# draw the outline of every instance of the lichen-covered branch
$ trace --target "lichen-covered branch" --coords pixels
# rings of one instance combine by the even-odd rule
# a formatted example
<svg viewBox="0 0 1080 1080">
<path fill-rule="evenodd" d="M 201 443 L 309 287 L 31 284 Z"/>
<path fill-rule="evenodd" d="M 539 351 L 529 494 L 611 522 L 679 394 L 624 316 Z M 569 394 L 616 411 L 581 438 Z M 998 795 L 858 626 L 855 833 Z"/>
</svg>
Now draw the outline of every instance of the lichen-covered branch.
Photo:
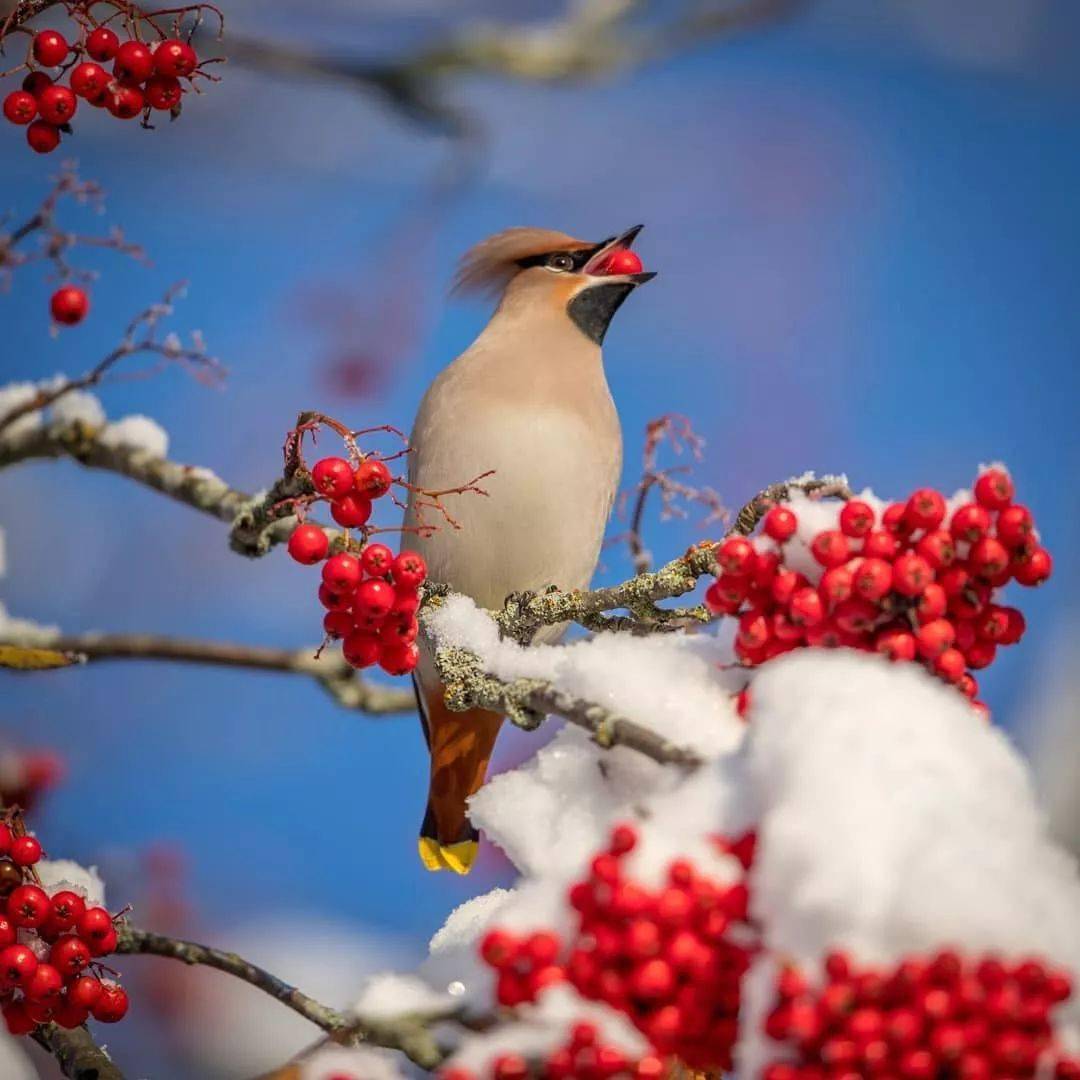
<svg viewBox="0 0 1080 1080">
<path fill-rule="evenodd" d="M 92 662 L 112 660 L 154 660 L 241 668 L 304 675 L 312 678 L 343 707 L 375 715 L 404 714 L 415 710 L 415 700 L 411 690 L 380 686 L 367 682 L 336 653 L 326 653 L 316 660 L 313 649 L 292 650 L 170 637 L 150 634 L 118 634 L 88 633 L 76 635 L 44 636 L 34 633 L 33 644 L 47 643 L 50 649 L 62 654 L 74 654 Z M 0 646 L 30 644 L 30 639 L 18 640 L 0 631 Z"/>
<path fill-rule="evenodd" d="M 122 1073 L 104 1050 L 95 1043 L 85 1027 L 64 1030 L 53 1022 L 36 1028 L 32 1035 L 35 1041 L 53 1056 L 62 1074 L 70 1080 L 124 1080 Z"/>
<path fill-rule="evenodd" d="M 323 1004 L 265 970 L 234 953 L 126 926 L 118 931 L 117 953 L 154 955 L 178 960 L 189 965 L 201 965 L 211 967 L 240 979 L 261 990 L 328 1033 L 334 1040 L 343 1044 L 361 1042 L 401 1051 L 422 1068 L 432 1069 L 439 1064 L 443 1055 L 435 1039 L 425 1025 L 431 1019 L 411 1016 L 373 1021 L 350 1015 Z"/>
<path fill-rule="evenodd" d="M 455 711 L 482 708 L 506 714 L 512 722 L 526 730 L 536 730 L 546 714 L 555 714 L 588 731 L 595 742 L 604 747 L 626 746 L 660 763 L 694 767 L 700 763 L 700 757 L 692 751 L 672 743 L 639 724 L 602 707 L 566 693 L 545 680 L 521 678 L 505 682 L 484 671 L 481 661 L 469 651 L 459 648 L 438 648 L 434 661 L 445 686 L 446 704 Z"/>
</svg>

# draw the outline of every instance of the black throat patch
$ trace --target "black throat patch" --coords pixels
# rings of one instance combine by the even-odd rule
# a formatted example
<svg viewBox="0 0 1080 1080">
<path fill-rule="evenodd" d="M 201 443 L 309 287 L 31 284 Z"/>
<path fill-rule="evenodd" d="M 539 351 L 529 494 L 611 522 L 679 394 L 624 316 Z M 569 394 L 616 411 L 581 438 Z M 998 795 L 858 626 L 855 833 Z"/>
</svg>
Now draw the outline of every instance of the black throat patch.
<svg viewBox="0 0 1080 1080">
<path fill-rule="evenodd" d="M 606 332 L 614 315 L 635 286 L 626 282 L 594 285 L 577 294 L 566 307 L 569 317 L 588 338 L 598 345 L 602 344 Z"/>
</svg>

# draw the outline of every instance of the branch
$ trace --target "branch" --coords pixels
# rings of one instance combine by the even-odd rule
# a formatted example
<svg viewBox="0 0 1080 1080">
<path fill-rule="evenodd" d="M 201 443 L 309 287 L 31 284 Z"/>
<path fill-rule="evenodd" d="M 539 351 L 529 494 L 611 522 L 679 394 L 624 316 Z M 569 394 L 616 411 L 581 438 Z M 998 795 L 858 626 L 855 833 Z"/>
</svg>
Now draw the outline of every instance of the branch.
<svg viewBox="0 0 1080 1080">
<path fill-rule="evenodd" d="M 588 731 L 596 743 L 603 747 L 626 746 L 662 764 L 675 764 L 689 768 L 696 767 L 702 759 L 693 751 L 672 743 L 646 728 L 603 707 L 568 694 L 544 680 L 523 678 L 507 683 L 485 672 L 479 659 L 467 650 L 456 648 L 443 648 L 436 651 L 435 665 L 445 686 L 446 704 L 454 711 L 482 708 L 506 714 L 514 724 L 526 730 L 536 730 L 546 714 L 555 714 Z"/>
<path fill-rule="evenodd" d="M 155 660 L 241 668 L 304 675 L 312 678 L 343 707 L 375 715 L 410 713 L 416 709 L 413 691 L 379 686 L 366 682 L 338 654 L 327 654 L 316 661 L 313 650 L 292 650 L 177 638 L 148 634 L 107 634 L 94 632 L 78 635 L 61 635 L 47 639 L 49 648 L 58 652 L 76 654 L 93 661 L 121 660 Z M 26 643 L 0 635 L 0 649 L 7 644 L 21 645 Z M 43 640 L 35 635 L 34 642 Z"/>
<path fill-rule="evenodd" d="M 63 1075 L 71 1080 L 124 1080 L 123 1075 L 102 1048 L 98 1047 L 85 1027 L 64 1029 L 52 1022 L 35 1029 L 31 1037 L 54 1057 Z"/>
<path fill-rule="evenodd" d="M 178 960 L 190 965 L 205 965 L 234 976 L 261 990 L 325 1031 L 336 1041 L 346 1045 L 358 1041 L 401 1051 L 422 1068 L 432 1069 L 441 1062 L 443 1055 L 434 1038 L 426 1028 L 424 1019 L 408 1016 L 373 1022 L 348 1015 L 321 1003 L 263 969 L 230 952 L 125 926 L 118 930 L 117 953 L 154 955 Z"/>
</svg>

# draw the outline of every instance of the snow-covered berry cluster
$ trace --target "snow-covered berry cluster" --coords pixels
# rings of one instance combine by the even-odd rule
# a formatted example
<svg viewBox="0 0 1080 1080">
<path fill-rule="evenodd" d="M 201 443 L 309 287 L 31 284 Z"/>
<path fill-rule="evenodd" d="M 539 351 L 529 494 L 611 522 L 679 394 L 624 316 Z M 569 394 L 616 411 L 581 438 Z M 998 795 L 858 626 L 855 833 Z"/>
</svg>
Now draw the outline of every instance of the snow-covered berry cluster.
<svg viewBox="0 0 1080 1080">
<path fill-rule="evenodd" d="M 775 1003 L 765 1022 L 765 1033 L 784 1048 L 764 1071 L 762 1080 L 824 1080 L 828 1077 L 900 1077 L 909 1080 L 1032 1080 L 1036 1076 L 1066 1080 L 1080 1076 L 1080 1060 L 1063 1055 L 1057 1046 L 1051 1020 L 1053 1010 L 1072 995 L 1071 977 L 1034 957 L 1009 963 L 994 955 L 966 955 L 950 949 L 931 955 L 910 955 L 888 968 L 859 966 L 843 952 L 831 952 L 824 960 L 824 984 L 813 989 L 804 973 L 794 966 L 784 967 L 775 980 Z"/>
<path fill-rule="evenodd" d="M 630 824 L 615 826 L 607 848 L 592 859 L 589 876 L 570 887 L 567 901 L 577 915 L 576 934 L 564 943 L 553 931 L 541 930 L 519 937 L 501 929 L 491 929 L 480 942 L 480 957 L 497 972 L 496 999 L 501 1006 L 511 1007 L 536 1000 L 546 987 L 566 980 L 583 999 L 601 1002 L 626 1015 L 649 1042 L 659 1060 L 673 1057 L 698 1070 L 730 1070 L 738 1028 L 741 978 L 750 965 L 755 937 L 747 922 L 748 889 L 742 881 L 723 884 L 698 871 L 689 859 L 676 859 L 667 866 L 666 882 L 654 889 L 643 886 L 626 869 L 625 860 L 638 844 L 638 831 Z M 717 839 L 721 852 L 735 856 L 745 869 L 753 857 L 753 833 L 732 843 Z M 564 1047 L 537 1072 L 519 1074 L 555 1078 L 590 1074 L 566 1070 L 567 1059 Z M 613 1069 L 595 1075 L 626 1077 L 657 1075 L 612 1054 Z"/>
<path fill-rule="evenodd" d="M 396 555 L 386 544 L 369 541 L 366 526 L 372 514 L 373 501 L 389 493 L 394 478 L 384 461 L 368 457 L 355 467 L 343 458 L 329 457 L 318 461 L 310 472 L 317 499 L 328 500 L 332 518 L 345 529 L 362 529 L 363 540 L 358 544 L 350 540 L 349 549 L 329 555 L 329 540 L 323 529 L 311 523 L 299 524 L 289 537 L 288 550 L 293 559 L 305 565 L 323 564 L 318 598 L 326 610 L 322 627 L 327 637 L 341 640 L 344 659 L 355 668 L 365 668 L 378 664 L 391 675 L 405 675 L 415 668 L 420 654 L 416 641 L 418 630 L 419 590 L 428 572 L 421 555 L 404 549 Z"/>
<path fill-rule="evenodd" d="M 190 43 L 182 38 L 159 35 L 151 42 L 134 37 L 124 40 L 108 25 L 83 25 L 79 39 L 73 45 L 56 29 L 44 29 L 34 33 L 25 67 L 28 71 L 19 89 L 12 90 L 3 98 L 3 116 L 12 124 L 25 127 L 28 145 L 38 153 L 50 153 L 60 145 L 62 134 L 71 132 L 70 122 L 77 112 L 80 99 L 125 121 L 142 115 L 145 127 L 153 110 L 168 112 L 174 117 L 179 115 L 182 98 L 191 88 L 193 78 L 200 74 L 200 60 Z M 145 21 L 139 27 L 153 27 Z"/>
<path fill-rule="evenodd" d="M 116 949 L 117 937 L 114 917 L 102 906 L 88 906 L 85 898 L 73 889 L 59 888 L 50 895 L 42 886 L 36 867 L 42 858 L 42 847 L 37 838 L 26 833 L 17 815 L 0 824 L 0 895 L 3 899 L 3 912 L 0 916 L 0 1008 L 9 1031 L 14 1035 L 29 1034 L 39 1025 L 51 1022 L 70 1028 L 80 1026 L 90 1017 L 108 1023 L 120 1021 L 128 1010 L 128 995 L 100 961 Z"/>
<path fill-rule="evenodd" d="M 668 1075 L 668 1069 L 661 1058 L 651 1053 L 633 1061 L 618 1047 L 605 1042 L 595 1023 L 583 1021 L 573 1025 L 565 1044 L 554 1049 L 538 1071 L 528 1059 L 519 1053 L 506 1053 L 495 1056 L 486 1075 L 492 1080 L 527 1080 L 537 1077 L 554 1080 L 661 1080 Z M 473 1070 L 450 1066 L 439 1073 L 440 1080 L 481 1080 Z"/>
<path fill-rule="evenodd" d="M 736 536 L 723 541 L 716 556 L 721 572 L 706 592 L 705 603 L 713 613 L 738 617 L 735 651 L 742 664 L 752 667 L 801 646 L 847 647 L 882 653 L 895 660 L 919 662 L 974 700 L 979 688 L 972 671 L 990 666 L 999 647 L 1019 642 L 1026 625 L 1020 610 L 999 604 L 997 590 L 1013 580 L 1024 586 L 1038 586 L 1051 575 L 1052 558 L 1039 541 L 1030 509 L 1014 501 L 1014 484 L 1004 468 L 984 469 L 975 482 L 973 496 L 949 500 L 932 488 L 919 489 L 906 501 L 882 506 L 869 497 L 833 503 L 776 504 L 764 516 L 763 535 L 754 541 Z"/>
</svg>

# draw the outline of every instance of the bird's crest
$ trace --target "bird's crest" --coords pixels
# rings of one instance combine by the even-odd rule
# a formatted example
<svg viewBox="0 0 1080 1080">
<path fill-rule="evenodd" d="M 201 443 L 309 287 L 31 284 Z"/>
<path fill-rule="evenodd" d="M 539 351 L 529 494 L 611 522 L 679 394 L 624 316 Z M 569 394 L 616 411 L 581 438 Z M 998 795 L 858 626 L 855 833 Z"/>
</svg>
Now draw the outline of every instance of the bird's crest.
<svg viewBox="0 0 1080 1080">
<path fill-rule="evenodd" d="M 453 287 L 453 292 L 491 294 L 500 292 L 519 269 L 518 263 L 521 259 L 556 251 L 574 251 L 593 248 L 596 244 L 578 240 L 562 232 L 531 227 L 513 227 L 500 232 L 477 244 L 462 257 Z"/>
</svg>

